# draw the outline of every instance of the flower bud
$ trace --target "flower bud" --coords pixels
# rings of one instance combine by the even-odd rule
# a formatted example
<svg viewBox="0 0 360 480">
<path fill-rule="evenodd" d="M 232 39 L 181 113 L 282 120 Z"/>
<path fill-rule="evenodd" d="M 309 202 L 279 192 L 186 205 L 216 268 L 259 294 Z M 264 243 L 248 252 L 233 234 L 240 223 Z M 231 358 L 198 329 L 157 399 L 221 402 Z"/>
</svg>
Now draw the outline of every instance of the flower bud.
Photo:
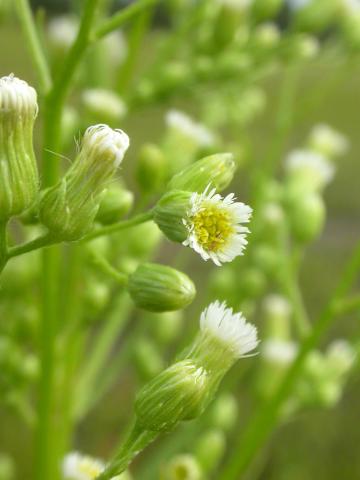
<svg viewBox="0 0 360 480">
<path fill-rule="evenodd" d="M 292 312 L 291 304 L 289 302 L 285 297 L 275 294 L 270 294 L 265 297 L 262 305 L 264 318 L 266 323 L 266 337 L 269 338 L 283 340 L 288 340 L 290 337 L 290 316 Z"/>
<path fill-rule="evenodd" d="M 117 222 L 131 210 L 134 200 L 134 196 L 132 192 L 126 189 L 121 184 L 113 184 L 106 189 L 107 190 L 103 193 L 95 219 L 97 221 L 104 225 L 112 224 Z"/>
<path fill-rule="evenodd" d="M 197 161 L 184 169 L 174 176 L 170 181 L 168 185 L 168 190 L 181 190 L 202 193 L 209 184 L 218 191 L 224 190 L 232 181 L 236 168 L 236 164 L 233 155 L 230 153 L 221 153 L 208 156 L 202 159 Z"/>
<path fill-rule="evenodd" d="M 95 89 L 89 89 L 82 92 L 82 101 L 85 108 L 85 111 L 88 116 L 91 123 L 99 121 L 109 123 L 110 125 L 118 122 L 126 115 L 127 109 L 125 104 L 121 98 L 117 94 L 110 90 L 97 88 Z"/>
<path fill-rule="evenodd" d="M 208 375 L 205 369 L 195 364 L 190 360 L 183 360 L 172 365 L 158 375 L 141 389 L 136 398 L 135 403 L 135 409 L 138 423 L 143 429 L 153 431 L 162 432 L 172 430 L 180 421 L 193 419 L 200 415 L 203 410 L 205 401 L 208 395 Z"/>
<path fill-rule="evenodd" d="M 142 146 L 139 154 L 136 175 L 137 181 L 142 191 L 149 193 L 157 192 L 161 189 L 165 181 L 168 168 L 167 161 L 163 152 L 157 145 L 148 143 Z"/>
<path fill-rule="evenodd" d="M 157 264 L 146 263 L 139 266 L 136 271 L 129 276 L 128 285 L 128 290 L 133 300 L 137 307 L 152 311 L 161 312 L 177 310 L 184 308 L 192 302 L 196 293 L 195 286 L 188 276 L 181 272 L 170 267 Z"/>
<path fill-rule="evenodd" d="M 320 44 L 318 40 L 315 36 L 303 33 L 294 36 L 293 41 L 289 44 L 290 50 L 289 52 L 290 58 L 302 60 L 308 60 L 312 59 L 317 56 L 320 50 Z"/>
<path fill-rule="evenodd" d="M 303 191 L 320 191 L 326 187 L 332 180 L 335 173 L 334 165 L 324 156 L 319 153 L 306 149 L 302 150 L 298 149 L 289 153 L 285 161 L 285 166 L 287 173 L 287 191 L 284 192 L 285 196 L 289 198 L 293 194 L 297 195 L 298 192 Z"/>
<path fill-rule="evenodd" d="M 273 48 L 278 44 L 281 37 L 280 31 L 278 27 L 275 23 L 268 22 L 258 25 L 254 32 L 253 40 L 256 47 L 262 50 L 267 50 Z"/>
<path fill-rule="evenodd" d="M 39 180 L 32 140 L 34 122 L 38 112 L 37 97 L 36 91 L 24 81 L 12 75 L 0 78 L 0 167 L 1 171 L 0 178 L 0 221 L 6 221 L 11 217 L 19 214 L 32 204 L 36 198 L 39 186 Z"/>
<path fill-rule="evenodd" d="M 67 15 L 54 17 L 49 23 L 48 26 L 48 37 L 50 45 L 57 54 L 63 54 L 67 50 L 68 50 L 73 43 L 76 37 L 78 29 L 78 20 L 72 16 L 68 16 Z"/>
<path fill-rule="evenodd" d="M 173 190 L 165 194 L 159 201 L 155 207 L 154 212 L 154 220 L 155 222 L 166 237 L 175 242 L 181 243 L 186 240 L 188 233 L 183 221 L 186 218 L 188 210 L 190 206 L 191 193 L 189 192 L 177 190 Z"/>
<path fill-rule="evenodd" d="M 105 125 L 97 125 L 88 128 L 85 133 L 81 150 L 73 164 L 60 182 L 46 191 L 40 202 L 40 220 L 49 230 L 52 235 L 59 239 L 70 241 L 79 239 L 91 229 L 98 210 L 103 192 L 119 166 L 129 145 L 129 137 L 120 130 L 113 130 Z"/>
<path fill-rule="evenodd" d="M 294 198 L 288 208 L 291 232 L 294 237 L 298 242 L 305 243 L 311 242 L 319 236 L 324 226 L 326 214 L 326 208 L 322 197 L 316 193 L 309 193 L 304 195 L 299 195 L 295 200 Z"/>
<path fill-rule="evenodd" d="M 15 464 L 12 458 L 9 456 L 5 454 L 0 454 L 0 480 L 13 480 L 15 477 Z"/>
<path fill-rule="evenodd" d="M 180 455 L 177 455 L 170 460 L 167 465 L 164 466 L 161 473 L 160 480 L 202 480 L 203 478 L 202 472 L 200 467 L 196 459 L 193 455 L 189 454 L 184 454 Z"/>
<path fill-rule="evenodd" d="M 223 431 L 219 429 L 212 429 L 205 432 L 197 441 L 194 450 L 195 457 L 196 457 L 204 472 L 211 472 L 215 470 L 219 464 L 225 452 L 226 446 L 226 439 L 225 435 Z"/>
</svg>

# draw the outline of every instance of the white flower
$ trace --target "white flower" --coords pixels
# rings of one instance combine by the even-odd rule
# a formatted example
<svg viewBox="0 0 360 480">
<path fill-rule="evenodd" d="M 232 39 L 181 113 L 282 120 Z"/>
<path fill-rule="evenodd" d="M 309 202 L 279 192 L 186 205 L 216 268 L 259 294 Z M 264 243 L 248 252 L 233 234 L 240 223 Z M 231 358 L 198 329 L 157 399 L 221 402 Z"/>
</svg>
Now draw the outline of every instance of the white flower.
<svg viewBox="0 0 360 480">
<path fill-rule="evenodd" d="M 98 115 L 104 115 L 109 118 L 115 121 L 120 119 L 125 115 L 127 110 L 124 102 L 117 94 L 110 90 L 97 88 L 93 89 L 88 89 L 82 92 L 82 100 L 87 109 L 94 113 Z"/>
<path fill-rule="evenodd" d="M 326 156 L 332 157 L 333 156 L 338 156 L 346 153 L 349 147 L 349 143 L 345 136 L 335 130 L 329 126 L 325 124 L 319 124 L 314 126 L 310 134 L 309 141 L 310 147 Z"/>
<path fill-rule="evenodd" d="M 23 115 L 28 115 L 33 118 L 35 118 L 38 112 L 37 97 L 36 91 L 24 81 L 14 76 L 14 74 L 11 74 L 0 78 L 0 112 L 11 114 L 15 114 L 17 118 L 22 119 Z"/>
<path fill-rule="evenodd" d="M 228 345 L 237 358 L 245 357 L 250 352 L 256 348 L 259 343 L 257 336 L 257 330 L 255 326 L 247 322 L 241 312 L 234 314 L 232 309 L 227 307 L 225 302 L 221 303 L 219 301 L 215 301 L 208 306 L 202 313 L 200 319 L 200 327 L 202 331 L 208 331 L 222 342 Z"/>
<path fill-rule="evenodd" d="M 335 169 L 332 163 L 327 158 L 320 154 L 309 150 L 299 150 L 301 149 L 290 152 L 286 159 L 285 165 L 288 172 L 293 173 L 304 173 L 314 180 L 312 181 L 320 187 L 327 185 L 333 178 L 335 173 Z"/>
<path fill-rule="evenodd" d="M 79 25 L 78 20 L 74 17 L 64 15 L 53 18 L 49 23 L 48 28 L 48 33 L 51 43 L 57 48 L 62 49 L 66 49 L 70 47 L 74 41 L 76 37 L 78 30 Z"/>
<path fill-rule="evenodd" d="M 180 111 L 176 110 L 170 110 L 166 115 L 165 119 L 168 126 L 175 129 L 180 131 L 186 136 L 191 138 L 195 140 L 198 145 L 204 147 L 213 145 L 215 140 L 213 133 L 209 130 L 203 125 L 196 122 L 186 114 Z"/>
<path fill-rule="evenodd" d="M 298 345 L 292 341 L 288 341 L 274 338 L 266 340 L 262 344 L 262 349 L 261 353 L 264 358 L 268 361 L 275 364 L 284 365 L 289 365 L 294 359 L 298 351 Z"/>
<path fill-rule="evenodd" d="M 196 251 L 205 260 L 211 259 L 215 264 L 219 266 L 223 263 L 232 261 L 236 256 L 242 255 L 245 247 L 247 245 L 246 234 L 249 233 L 249 229 L 241 224 L 250 222 L 252 210 L 250 207 L 240 202 L 235 202 L 235 198 L 233 192 L 224 198 L 213 189 L 209 192 L 208 186 L 202 194 L 193 193 L 190 200 L 190 208 L 183 222 L 188 231 L 188 238 L 182 243 Z"/>
<path fill-rule="evenodd" d="M 84 158 L 93 156 L 104 161 L 109 160 L 107 161 L 113 162 L 114 167 L 118 167 L 122 161 L 125 153 L 130 145 L 130 141 L 128 135 L 120 129 L 112 129 L 108 126 L 104 124 L 100 124 L 89 127 L 85 132 L 82 145 L 82 149 L 84 153 Z"/>
<path fill-rule="evenodd" d="M 336 339 L 328 346 L 327 351 L 327 357 L 335 369 L 342 374 L 346 373 L 353 365 L 356 358 L 356 354 L 354 348 L 346 340 L 342 339 Z"/>
<path fill-rule="evenodd" d="M 96 478 L 103 470 L 105 466 L 101 460 L 86 456 L 76 452 L 72 452 L 65 456 L 62 466 L 63 475 L 65 480 L 92 480 Z"/>
</svg>

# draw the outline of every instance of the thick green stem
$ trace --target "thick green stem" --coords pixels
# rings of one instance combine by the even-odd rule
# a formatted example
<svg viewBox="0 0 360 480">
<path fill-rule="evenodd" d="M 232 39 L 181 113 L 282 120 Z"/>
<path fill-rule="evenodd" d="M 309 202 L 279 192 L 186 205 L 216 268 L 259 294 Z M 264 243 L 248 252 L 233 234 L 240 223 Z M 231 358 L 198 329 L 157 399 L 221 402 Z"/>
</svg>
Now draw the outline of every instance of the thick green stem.
<svg viewBox="0 0 360 480">
<path fill-rule="evenodd" d="M 272 430 L 276 425 L 282 407 L 291 394 L 294 385 L 301 374 L 304 363 L 310 351 L 317 347 L 323 335 L 330 327 L 337 313 L 337 306 L 348 292 L 358 274 L 360 267 L 360 244 L 358 244 L 353 253 L 335 290 L 334 294 L 321 314 L 312 331 L 304 341 L 296 358 L 279 386 L 273 396 L 255 416 L 248 427 L 244 434 L 234 446 L 234 454 L 229 461 L 221 473 L 220 480 L 238 480 L 244 473 L 256 454 L 268 437 Z"/>
<path fill-rule="evenodd" d="M 101 236 L 108 235 L 115 233 L 121 230 L 129 228 L 146 222 L 152 220 L 153 216 L 153 213 L 150 209 L 150 211 L 140 214 L 134 217 L 124 221 L 116 223 L 112 225 L 100 228 L 92 232 L 84 237 L 81 241 L 88 241 Z"/>
<path fill-rule="evenodd" d="M 9 248 L 7 256 L 9 259 L 13 257 L 19 256 L 32 251 L 45 247 L 49 246 L 57 242 L 51 234 L 47 233 L 39 237 L 38 237 L 31 241 L 20 245 Z"/>
<path fill-rule="evenodd" d="M 37 72 L 41 92 L 45 94 L 51 88 L 51 77 L 49 68 L 37 32 L 34 20 L 28 0 L 15 0 L 16 5 L 19 18 L 29 51 L 31 57 Z"/>
<path fill-rule="evenodd" d="M 118 452 L 112 460 L 107 468 L 95 480 L 109 480 L 115 476 L 120 474 L 125 471 L 135 457 L 145 448 L 158 436 L 158 432 L 144 431 L 135 424 L 130 433 Z"/>
</svg>

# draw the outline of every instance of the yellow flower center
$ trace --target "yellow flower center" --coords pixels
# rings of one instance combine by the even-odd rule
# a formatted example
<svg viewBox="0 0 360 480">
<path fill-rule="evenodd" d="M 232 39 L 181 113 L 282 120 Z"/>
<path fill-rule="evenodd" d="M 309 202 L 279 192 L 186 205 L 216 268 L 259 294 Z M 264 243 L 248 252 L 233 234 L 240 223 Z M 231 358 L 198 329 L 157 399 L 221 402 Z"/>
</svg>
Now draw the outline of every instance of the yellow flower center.
<svg viewBox="0 0 360 480">
<path fill-rule="evenodd" d="M 214 205 L 204 203 L 202 207 L 191 219 L 194 227 L 194 231 L 198 242 L 206 251 L 217 252 L 221 249 L 230 236 L 234 233 L 234 230 L 229 212 L 224 209 L 221 209 Z"/>
<path fill-rule="evenodd" d="M 88 478 L 95 479 L 101 472 L 101 470 L 98 465 L 97 465 L 92 462 L 87 460 L 83 460 L 79 465 L 79 469 L 81 473 L 85 474 L 90 477 Z"/>
</svg>

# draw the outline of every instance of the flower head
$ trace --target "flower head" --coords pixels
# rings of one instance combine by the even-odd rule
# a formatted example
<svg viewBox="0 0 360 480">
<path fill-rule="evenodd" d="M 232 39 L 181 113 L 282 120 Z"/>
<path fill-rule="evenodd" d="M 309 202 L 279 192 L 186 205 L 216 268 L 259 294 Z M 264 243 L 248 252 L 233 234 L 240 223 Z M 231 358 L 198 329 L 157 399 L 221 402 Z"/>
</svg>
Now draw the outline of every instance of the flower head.
<svg viewBox="0 0 360 480">
<path fill-rule="evenodd" d="M 88 157 L 94 157 L 94 161 L 103 163 L 109 161 L 114 167 L 118 167 L 122 161 L 125 153 L 128 148 L 130 143 L 128 135 L 120 129 L 112 129 L 108 126 L 104 124 L 100 124 L 88 127 L 83 137 L 82 148 L 84 160 L 85 162 Z"/>
<path fill-rule="evenodd" d="M 232 308 L 228 308 L 225 302 L 221 303 L 219 301 L 215 301 L 208 306 L 202 313 L 200 319 L 200 327 L 203 332 L 208 331 L 219 340 L 229 346 L 232 351 L 237 358 L 243 357 L 256 348 L 259 342 L 257 335 L 257 330 L 255 326 L 247 322 L 241 312 L 234 314 Z"/>
<path fill-rule="evenodd" d="M 332 157 L 342 155 L 346 153 L 349 147 L 349 143 L 346 137 L 328 125 L 324 124 L 319 124 L 314 126 L 310 134 L 309 143 L 311 148 L 320 153 L 326 156 Z"/>
<path fill-rule="evenodd" d="M 105 466 L 103 462 L 97 459 L 95 459 L 89 456 L 86 456 L 76 452 L 72 452 L 65 456 L 62 467 L 64 479 L 67 480 L 92 480 L 96 478 L 103 470 Z"/>
<path fill-rule="evenodd" d="M 289 365 L 294 359 L 297 353 L 298 349 L 298 345 L 291 341 L 287 340 L 283 340 L 275 338 L 270 338 L 263 343 L 262 354 L 266 360 L 272 363 L 276 364 L 285 365 Z"/>
<path fill-rule="evenodd" d="M 24 81 L 16 77 L 12 74 L 0 78 L 0 111 L 1 115 L 15 115 L 21 118 L 29 116 L 32 121 L 37 115 L 38 110 L 37 99 L 37 94 L 35 90 Z"/>
<path fill-rule="evenodd" d="M 252 211 L 250 207 L 240 202 L 234 202 L 235 198 L 233 192 L 224 198 L 213 189 L 208 188 L 201 194 L 193 193 L 190 200 L 190 208 L 183 222 L 188 232 L 188 236 L 183 244 L 192 248 L 205 260 L 211 259 L 215 264 L 219 266 L 223 263 L 232 261 L 236 256 L 241 255 L 247 243 L 246 234 L 250 231 L 241 224 L 249 222 Z"/>
</svg>

